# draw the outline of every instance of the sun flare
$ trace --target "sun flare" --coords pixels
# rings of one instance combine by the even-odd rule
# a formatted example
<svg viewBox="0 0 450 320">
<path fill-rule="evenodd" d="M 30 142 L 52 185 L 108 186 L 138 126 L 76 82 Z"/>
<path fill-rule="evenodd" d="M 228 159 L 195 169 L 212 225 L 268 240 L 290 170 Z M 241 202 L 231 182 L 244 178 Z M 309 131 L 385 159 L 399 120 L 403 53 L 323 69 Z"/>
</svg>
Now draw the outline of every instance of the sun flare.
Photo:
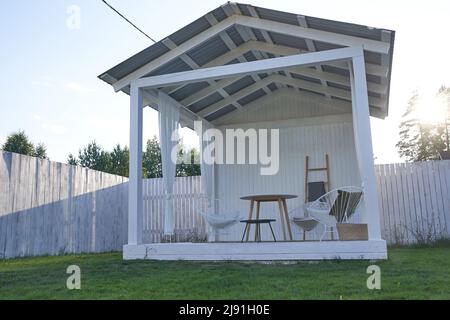
<svg viewBox="0 0 450 320">
<path fill-rule="evenodd" d="M 448 103 L 444 97 L 440 96 L 433 95 L 431 96 L 420 96 L 417 102 L 416 113 L 417 117 L 421 123 L 431 124 L 435 124 L 444 123 L 448 116 Z"/>
</svg>

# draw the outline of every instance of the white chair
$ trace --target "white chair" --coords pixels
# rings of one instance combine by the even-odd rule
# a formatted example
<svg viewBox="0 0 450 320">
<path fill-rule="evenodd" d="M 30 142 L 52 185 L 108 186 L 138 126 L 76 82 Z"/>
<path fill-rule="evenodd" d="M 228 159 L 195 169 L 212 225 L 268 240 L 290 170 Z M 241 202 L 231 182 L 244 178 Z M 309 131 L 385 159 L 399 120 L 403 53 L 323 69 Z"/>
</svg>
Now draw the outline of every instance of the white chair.
<svg viewBox="0 0 450 320">
<path fill-rule="evenodd" d="M 206 221 L 213 229 L 216 234 L 226 234 L 226 229 L 239 222 L 241 220 L 239 211 L 232 209 L 230 205 L 225 202 L 224 200 L 207 198 L 207 196 L 200 196 L 195 199 L 194 209 L 195 207 L 196 212 L 200 213 Z"/>
<path fill-rule="evenodd" d="M 302 206 L 294 209 L 289 212 L 289 217 L 290 221 L 300 229 L 303 233 L 303 240 L 307 240 L 307 234 L 313 231 L 319 223 L 318 221 L 310 217 L 306 216 L 305 215 L 305 210 L 307 203 Z"/>
<path fill-rule="evenodd" d="M 316 221 L 323 226 L 324 230 L 320 239 L 323 240 L 327 233 L 331 233 L 331 238 L 334 239 L 334 233 L 337 229 L 336 228 L 337 223 L 346 223 L 355 212 L 361 201 L 363 193 L 362 189 L 358 187 L 342 187 L 331 191 L 327 193 L 313 202 L 306 205 L 305 210 L 306 215 Z"/>
</svg>

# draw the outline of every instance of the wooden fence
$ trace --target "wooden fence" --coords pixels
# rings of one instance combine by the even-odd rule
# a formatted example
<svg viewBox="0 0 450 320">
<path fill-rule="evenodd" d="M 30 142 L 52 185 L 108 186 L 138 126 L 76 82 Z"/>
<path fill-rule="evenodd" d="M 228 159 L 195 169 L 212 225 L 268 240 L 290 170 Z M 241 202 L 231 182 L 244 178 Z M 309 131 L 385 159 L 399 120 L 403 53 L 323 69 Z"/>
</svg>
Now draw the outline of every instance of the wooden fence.
<svg viewBox="0 0 450 320">
<path fill-rule="evenodd" d="M 422 242 L 427 242 L 437 239 L 450 237 L 450 161 L 428 161 L 430 162 L 377 165 L 376 167 L 380 204 L 382 237 L 390 243 L 403 244 Z"/>
<path fill-rule="evenodd" d="M 125 178 L 83 168 L 0 151 L 0 258 L 87 252 L 103 252 L 121 250 L 126 241 L 127 229 L 127 214 L 128 184 Z M 380 203 L 382 235 L 389 243 L 405 244 L 431 240 L 450 236 L 450 161 L 436 161 L 420 163 L 380 165 L 376 166 Z M 201 191 L 201 177 L 176 178 L 174 190 L 175 229 L 176 237 L 169 241 L 204 241 L 206 236 L 205 220 L 194 210 L 194 199 Z M 144 200 L 144 243 L 167 241 L 163 236 L 164 189 L 162 179 L 144 180 L 143 188 Z"/>
<path fill-rule="evenodd" d="M 127 186 L 125 178 L 83 168 L 0 151 L 0 257 L 9 258 L 14 257 L 87 252 L 100 252 L 120 250 L 126 240 L 127 228 Z"/>
</svg>

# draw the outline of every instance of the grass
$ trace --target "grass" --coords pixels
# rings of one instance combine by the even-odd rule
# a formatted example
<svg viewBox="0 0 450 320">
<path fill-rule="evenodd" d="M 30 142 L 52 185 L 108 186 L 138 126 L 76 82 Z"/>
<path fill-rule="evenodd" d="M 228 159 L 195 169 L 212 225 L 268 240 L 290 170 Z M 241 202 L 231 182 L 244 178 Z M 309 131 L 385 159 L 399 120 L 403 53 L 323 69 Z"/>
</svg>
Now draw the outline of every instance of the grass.
<svg viewBox="0 0 450 320">
<path fill-rule="evenodd" d="M 371 262 L 365 261 L 336 261 L 260 264 L 262 263 L 214 262 L 194 262 L 122 261 L 120 253 L 18 259 L 0 262 L 0 299 L 450 299 L 450 245 L 435 247 L 390 248 L 388 261 Z M 81 290 L 67 290 L 66 285 L 66 268 L 73 264 L 81 266 L 82 286 Z M 381 290 L 368 290 L 366 286 L 367 277 L 366 270 L 370 264 L 377 264 L 381 269 Z"/>
</svg>

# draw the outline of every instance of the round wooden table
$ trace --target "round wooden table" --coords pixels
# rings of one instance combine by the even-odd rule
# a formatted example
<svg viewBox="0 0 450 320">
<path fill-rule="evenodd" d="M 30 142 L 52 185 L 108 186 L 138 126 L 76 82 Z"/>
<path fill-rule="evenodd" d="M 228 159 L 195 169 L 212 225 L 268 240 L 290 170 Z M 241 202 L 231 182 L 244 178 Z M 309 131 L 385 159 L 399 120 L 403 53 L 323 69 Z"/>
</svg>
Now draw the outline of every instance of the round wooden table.
<svg viewBox="0 0 450 320">
<path fill-rule="evenodd" d="M 248 220 L 252 220 L 253 213 L 255 202 L 256 204 L 256 220 L 259 220 L 260 210 L 260 204 L 264 202 L 277 202 L 278 204 L 281 222 L 284 240 L 287 240 L 286 228 L 290 239 L 292 242 L 293 238 L 292 233 L 289 221 L 286 199 L 293 199 L 298 197 L 297 195 L 285 194 L 262 194 L 258 195 L 249 195 L 241 197 L 240 199 L 250 201 L 250 205 L 249 216 Z M 248 241 L 250 233 L 250 226 L 247 230 L 246 241 Z M 255 234 L 255 242 L 257 238 L 256 231 Z"/>
</svg>

